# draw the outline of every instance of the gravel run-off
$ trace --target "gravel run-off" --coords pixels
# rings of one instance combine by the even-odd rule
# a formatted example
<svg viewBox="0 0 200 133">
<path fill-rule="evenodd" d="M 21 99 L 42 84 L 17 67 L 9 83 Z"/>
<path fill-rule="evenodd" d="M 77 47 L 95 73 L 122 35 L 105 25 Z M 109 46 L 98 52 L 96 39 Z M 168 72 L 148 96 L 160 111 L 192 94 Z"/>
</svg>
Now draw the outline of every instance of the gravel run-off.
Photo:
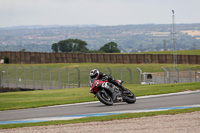
<svg viewBox="0 0 200 133">
<path fill-rule="evenodd" d="M 200 133 L 200 111 L 196 112 L 188 113 L 181 114 L 171 115 L 162 115 L 150 117 L 146 117 L 127 119 L 98 122 L 94 122 L 82 123 L 75 124 L 57 125 L 47 126 L 27 127 L 22 128 L 4 129 L 0 130 L 0 133 L 93 133 L 91 132 L 98 133 L 124 133 L 157 133 L 189 133 Z"/>
</svg>

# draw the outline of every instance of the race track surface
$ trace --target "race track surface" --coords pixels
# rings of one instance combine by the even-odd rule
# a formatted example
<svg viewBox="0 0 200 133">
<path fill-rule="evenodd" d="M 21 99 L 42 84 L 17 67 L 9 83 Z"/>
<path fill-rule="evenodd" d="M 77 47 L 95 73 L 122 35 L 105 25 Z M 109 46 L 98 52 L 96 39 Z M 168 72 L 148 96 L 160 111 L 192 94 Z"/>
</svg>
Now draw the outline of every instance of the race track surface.
<svg viewBox="0 0 200 133">
<path fill-rule="evenodd" d="M 136 103 L 134 104 L 121 103 L 117 103 L 112 106 L 106 106 L 103 104 L 99 102 L 92 102 L 80 104 L 69 105 L 65 105 L 36 108 L 24 109 L 14 110 L 4 111 L 0 111 L 0 121 L 7 121 L 14 120 L 27 119 L 45 117 L 66 116 L 70 115 L 87 114 L 93 113 L 112 112 L 116 111 L 137 110 L 145 109 L 160 108 L 165 107 L 180 106 L 191 105 L 200 104 L 200 91 L 195 91 L 193 92 L 176 94 L 172 95 L 166 95 L 147 97 L 138 97 Z"/>
</svg>

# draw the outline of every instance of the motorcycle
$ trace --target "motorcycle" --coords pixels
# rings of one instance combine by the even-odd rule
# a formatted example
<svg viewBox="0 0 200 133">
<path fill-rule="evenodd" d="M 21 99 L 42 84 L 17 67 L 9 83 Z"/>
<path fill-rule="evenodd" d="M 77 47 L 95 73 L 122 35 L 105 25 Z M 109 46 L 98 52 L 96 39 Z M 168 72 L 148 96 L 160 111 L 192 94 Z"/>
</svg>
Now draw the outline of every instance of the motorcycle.
<svg viewBox="0 0 200 133">
<path fill-rule="evenodd" d="M 129 90 L 127 89 L 126 93 L 123 93 L 122 90 L 113 84 L 108 82 L 109 81 L 105 80 L 92 79 L 90 82 L 90 87 L 91 85 L 90 92 L 91 93 L 95 95 L 94 97 L 98 96 L 97 97 L 101 103 L 106 104 L 104 105 L 110 106 L 114 104 L 112 103 L 125 102 L 129 104 L 132 104 L 136 102 L 136 98 L 134 94 Z M 123 82 L 120 80 L 115 80 L 122 85 Z"/>
</svg>

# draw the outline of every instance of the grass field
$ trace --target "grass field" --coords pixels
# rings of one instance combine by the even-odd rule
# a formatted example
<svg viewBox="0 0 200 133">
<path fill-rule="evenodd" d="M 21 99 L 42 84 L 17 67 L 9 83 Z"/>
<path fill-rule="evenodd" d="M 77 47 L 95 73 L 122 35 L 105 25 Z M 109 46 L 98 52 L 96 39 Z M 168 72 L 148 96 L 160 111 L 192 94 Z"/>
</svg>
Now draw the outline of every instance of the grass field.
<svg viewBox="0 0 200 133">
<path fill-rule="evenodd" d="M 0 110 L 10 110 L 15 109 L 30 108 L 34 108 L 38 107 L 55 105 L 66 104 L 77 103 L 93 101 L 99 100 L 97 98 L 93 98 L 93 95 L 89 93 L 89 87 L 84 87 L 82 88 L 65 89 L 51 90 L 30 91 L 22 92 L 14 92 L 0 93 Z M 153 95 L 169 93 L 178 92 L 189 90 L 196 90 L 200 89 L 200 82 L 195 82 L 197 83 L 189 83 L 169 84 L 164 84 L 144 85 L 136 85 L 128 84 L 124 86 L 126 87 L 132 91 L 137 97 L 140 96 Z"/>
<path fill-rule="evenodd" d="M 14 66 L 20 68 L 23 66 L 28 69 L 31 69 L 31 65 L 34 68 L 38 68 L 40 67 L 45 69 L 50 68 L 55 68 L 66 69 L 67 66 L 69 69 L 73 69 L 76 67 L 81 68 L 79 69 L 84 69 L 86 72 L 86 68 L 89 68 L 89 70 L 96 68 L 98 68 L 101 70 L 106 70 L 107 73 L 108 71 L 108 67 L 112 69 L 116 69 L 119 70 L 119 68 L 125 69 L 130 68 L 136 69 L 138 67 L 142 69 L 143 71 L 148 72 L 158 72 L 162 71 L 161 67 L 164 67 L 173 68 L 173 64 L 115 64 L 97 63 L 56 63 L 52 64 L 17 64 L 5 64 L 0 66 L 0 70 L 5 71 L 6 71 L 6 68 L 4 67 L 8 66 L 8 67 L 13 69 L 14 71 Z M 200 65 L 194 65 L 182 64 L 178 64 L 177 67 L 179 69 L 186 69 L 187 67 L 191 69 L 200 69 Z"/>
</svg>

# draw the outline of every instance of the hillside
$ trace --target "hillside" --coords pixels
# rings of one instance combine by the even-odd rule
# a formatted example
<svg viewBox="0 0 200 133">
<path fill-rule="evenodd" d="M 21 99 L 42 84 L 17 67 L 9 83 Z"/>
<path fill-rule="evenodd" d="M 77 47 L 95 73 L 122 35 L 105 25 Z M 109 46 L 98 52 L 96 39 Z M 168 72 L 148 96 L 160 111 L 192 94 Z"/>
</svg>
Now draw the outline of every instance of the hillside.
<svg viewBox="0 0 200 133">
<path fill-rule="evenodd" d="M 139 25 L 130 25 L 108 26 L 99 26 L 95 25 L 89 26 L 76 26 L 72 27 L 66 26 L 47 26 L 49 27 L 41 26 L 28 26 L 20 27 L 0 28 L 0 51 L 18 51 L 22 49 L 26 49 L 28 51 L 34 51 L 51 52 L 51 45 L 56 42 L 67 39 L 71 38 L 75 38 L 83 40 L 88 43 L 87 47 L 91 50 L 96 50 L 105 44 L 109 42 L 113 41 L 117 43 L 119 48 L 124 52 L 152 51 L 160 51 L 161 49 L 172 50 L 171 37 L 171 24 L 143 24 Z M 200 24 L 176 24 L 176 35 L 177 49 L 181 50 L 200 49 Z"/>
</svg>

